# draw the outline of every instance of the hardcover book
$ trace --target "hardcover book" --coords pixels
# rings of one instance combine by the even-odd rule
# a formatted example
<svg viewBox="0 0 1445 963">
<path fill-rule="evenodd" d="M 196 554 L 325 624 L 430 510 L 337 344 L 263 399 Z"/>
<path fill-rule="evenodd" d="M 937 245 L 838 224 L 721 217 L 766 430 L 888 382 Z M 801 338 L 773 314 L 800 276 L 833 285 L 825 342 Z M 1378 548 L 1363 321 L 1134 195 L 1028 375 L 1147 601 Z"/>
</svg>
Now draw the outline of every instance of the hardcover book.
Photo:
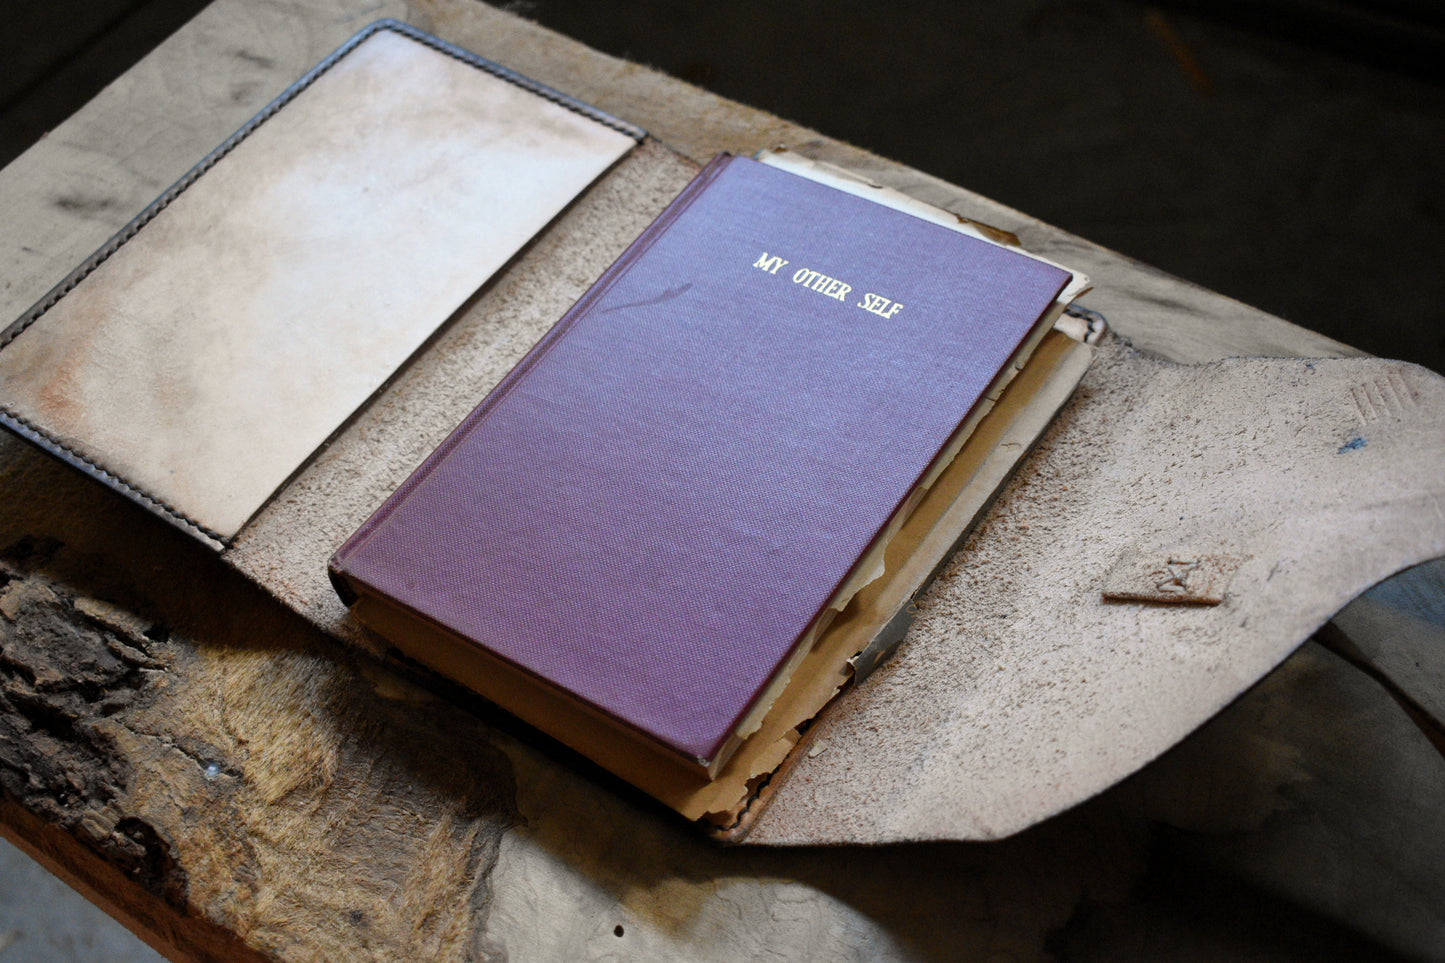
<svg viewBox="0 0 1445 963">
<path fill-rule="evenodd" d="M 465 682 L 582 751 L 611 742 L 713 778 L 760 723 L 835 617 L 882 570 L 889 541 L 1050 327 L 1075 279 L 1055 265 L 769 165 L 723 154 L 703 171 L 451 435 L 337 552 L 330 566 L 337 589 L 360 617 L 409 655 Z"/>
</svg>

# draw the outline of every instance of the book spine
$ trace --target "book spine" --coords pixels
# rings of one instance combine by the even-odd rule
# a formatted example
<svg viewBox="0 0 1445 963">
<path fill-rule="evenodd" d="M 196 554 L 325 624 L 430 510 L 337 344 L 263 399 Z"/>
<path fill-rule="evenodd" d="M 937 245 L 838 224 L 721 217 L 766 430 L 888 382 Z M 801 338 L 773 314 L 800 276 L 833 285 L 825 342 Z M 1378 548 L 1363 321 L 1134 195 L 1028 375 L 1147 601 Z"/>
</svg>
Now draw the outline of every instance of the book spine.
<svg viewBox="0 0 1445 963">
<path fill-rule="evenodd" d="M 427 477 L 490 413 L 526 376 L 529 372 L 567 333 L 631 268 L 636 261 L 662 237 L 676 220 L 735 157 L 721 152 L 703 169 L 576 302 L 447 438 L 334 554 L 328 566 L 328 573 L 338 594 L 349 607 L 356 599 L 356 587 L 346 569 L 346 559 L 366 541 Z"/>
</svg>

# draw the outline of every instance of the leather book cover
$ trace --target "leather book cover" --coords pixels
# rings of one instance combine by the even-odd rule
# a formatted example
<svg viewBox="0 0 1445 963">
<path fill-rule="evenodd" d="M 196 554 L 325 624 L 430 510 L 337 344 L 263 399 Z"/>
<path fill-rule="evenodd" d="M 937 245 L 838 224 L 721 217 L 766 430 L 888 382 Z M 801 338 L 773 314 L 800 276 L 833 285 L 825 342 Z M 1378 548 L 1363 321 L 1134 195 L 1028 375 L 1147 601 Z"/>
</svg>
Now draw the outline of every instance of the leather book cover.
<svg viewBox="0 0 1445 963">
<path fill-rule="evenodd" d="M 634 127 L 404 24 L 380 20 L 358 33 L 207 156 L 0 335 L 0 424 L 219 549 L 229 543 L 268 500 L 440 329 L 452 314 L 644 135 Z"/>
<path fill-rule="evenodd" d="M 456 635 L 688 759 L 713 759 L 870 546 L 1070 279 L 1067 271 L 781 170 L 725 154 L 710 164 L 451 435 L 338 551 L 331 565 L 341 591 L 373 593 Z"/>
</svg>

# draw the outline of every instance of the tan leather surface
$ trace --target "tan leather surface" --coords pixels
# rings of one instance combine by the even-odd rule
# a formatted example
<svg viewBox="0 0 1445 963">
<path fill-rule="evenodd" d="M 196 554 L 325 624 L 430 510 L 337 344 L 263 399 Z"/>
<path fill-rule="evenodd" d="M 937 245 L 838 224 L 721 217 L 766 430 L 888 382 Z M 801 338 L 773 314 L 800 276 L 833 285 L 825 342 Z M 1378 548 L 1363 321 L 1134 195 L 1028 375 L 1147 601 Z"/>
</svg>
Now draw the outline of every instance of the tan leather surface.
<svg viewBox="0 0 1445 963">
<path fill-rule="evenodd" d="M 367 39 L 242 142 L 0 353 L 0 402 L 213 533 L 230 537 L 347 417 L 472 293 L 578 193 L 634 145 L 631 138 L 399 34 L 381 31 Z"/>
<path fill-rule="evenodd" d="M 1241 359 L 1188 367 L 1147 359 L 1114 343 L 1101 352 L 1079 393 L 918 606 L 920 616 L 894 658 L 817 725 L 746 841 L 778 844 L 996 838 L 1017 832 L 1108 787 L 1161 754 L 1259 679 L 1362 590 L 1404 567 L 1445 553 L 1445 379 L 1419 367 L 1392 361 Z M 1102 593 L 1118 560 L 1151 557 L 1231 556 L 1242 560 L 1216 606 L 1105 601 Z"/>
<path fill-rule="evenodd" d="M 931 838 L 977 839 L 1006 835 L 1087 798 L 1146 764 L 1248 687 L 1361 590 L 1414 561 L 1445 553 L 1445 523 L 1433 506 L 1445 491 L 1445 381 L 1420 369 L 1388 362 L 1245 360 L 1179 367 L 1133 355 L 1116 344 L 1104 351 L 1075 400 L 920 606 L 921 616 L 892 663 L 843 700 L 813 730 L 746 840 L 765 843 L 870 842 Z M 696 166 L 649 142 L 598 183 L 373 406 L 244 530 L 225 558 L 333 635 L 369 645 L 324 579 L 327 555 L 406 475 L 690 177 Z M 1119 561 L 1184 553 L 1245 557 L 1214 607 L 1104 601 L 1102 592 Z"/>
<path fill-rule="evenodd" d="M 930 838 L 979 839 L 1007 835 L 1087 798 L 1146 764 L 1247 688 L 1360 591 L 1411 562 L 1445 553 L 1445 522 L 1436 506 L 1445 494 L 1445 381 L 1419 368 L 1376 360 L 1242 360 L 1181 367 L 1132 354 L 1116 343 L 1102 351 L 1084 386 L 920 606 L 920 617 L 892 662 L 837 704 L 812 731 L 744 841 L 762 843 L 880 842 Z M 223 557 L 322 629 L 356 643 L 376 646 L 348 616 L 323 575 L 326 559 L 691 177 L 696 165 L 649 141 L 610 172 L 463 313 L 429 351 L 247 526 Z M 1103 601 L 1103 590 L 1119 562 L 1183 553 L 1245 557 L 1214 607 Z"/>
<path fill-rule="evenodd" d="M 1097 362 L 1080 395 L 919 607 L 920 618 L 894 660 L 816 724 L 746 839 L 758 843 L 878 842 L 930 838 L 975 839 L 1007 835 L 1086 798 L 1147 763 L 1247 688 L 1364 587 L 1415 561 L 1445 553 L 1442 379 L 1411 367 L 1373 361 L 1235 361 L 1181 368 L 1132 355 L 1115 345 Z M 696 165 L 651 142 L 614 169 L 456 319 L 455 323 L 245 528 L 225 557 L 271 593 L 334 635 L 365 643 L 324 579 L 325 558 L 540 335 L 691 177 Z M 203 277 L 196 298 L 243 260 L 235 246 L 202 245 L 158 294 L 141 285 L 128 310 L 139 311 L 150 299 L 179 307 L 132 340 L 114 313 L 48 316 L 0 355 L 8 398 L 29 361 L 89 372 L 69 383 L 31 382 L 28 397 L 63 415 L 71 398 L 85 399 L 115 437 L 140 436 L 158 490 L 221 492 L 216 476 L 172 479 L 161 469 L 179 450 L 186 466 L 209 458 L 228 480 L 280 473 L 251 492 L 258 505 L 311 449 L 277 463 L 237 438 L 207 453 L 196 440 L 217 428 L 239 432 L 271 403 L 270 418 L 289 416 L 268 395 L 235 422 L 222 366 L 167 364 L 164 356 L 208 346 L 177 296 L 191 272 Z M 1194 554 L 1243 558 L 1217 606 L 1168 606 L 1103 600 L 1107 578 L 1122 560 Z M 277 324 L 258 341 L 292 359 L 307 352 L 360 365 L 353 301 L 324 314 L 338 328 L 316 342 L 284 337 L 285 325 L 241 311 L 250 331 Z M 159 371 L 211 403 L 186 414 L 204 420 L 180 425 L 175 407 L 139 395 L 134 370 Z M 380 248 L 396 256 L 418 249 L 432 259 L 477 242 L 456 218 L 443 244 L 401 216 L 392 233 L 416 242 Z M 336 394 L 341 381 L 271 384 L 305 412 Z M 434 288 L 427 262 L 391 291 L 422 299 Z M 247 262 L 254 269 L 299 255 L 302 244 Z M 248 513 L 238 509 L 207 523 L 240 525 Z M 72 414 L 77 434 L 92 427 Z M 458 302 L 481 282 L 471 277 Z"/>
</svg>

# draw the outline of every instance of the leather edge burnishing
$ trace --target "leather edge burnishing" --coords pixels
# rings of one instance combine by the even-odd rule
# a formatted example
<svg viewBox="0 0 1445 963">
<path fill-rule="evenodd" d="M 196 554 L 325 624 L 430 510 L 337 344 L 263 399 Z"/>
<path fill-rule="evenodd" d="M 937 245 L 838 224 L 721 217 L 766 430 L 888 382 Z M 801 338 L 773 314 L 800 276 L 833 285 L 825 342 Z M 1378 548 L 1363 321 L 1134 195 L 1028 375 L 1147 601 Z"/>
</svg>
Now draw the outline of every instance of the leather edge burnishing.
<svg viewBox="0 0 1445 963">
<path fill-rule="evenodd" d="M 619 132 L 639 142 L 647 135 L 642 129 L 398 20 L 380 18 L 363 28 L 297 80 L 175 182 L 11 324 L 0 331 L 0 352 L 60 301 L 239 144 L 367 39 L 382 31 L 391 31 L 535 94 L 548 101 Z M 233 539 L 204 526 L 177 509 L 82 454 L 63 441 L 0 404 L 0 426 L 154 512 L 218 550 L 226 548 Z"/>
</svg>

